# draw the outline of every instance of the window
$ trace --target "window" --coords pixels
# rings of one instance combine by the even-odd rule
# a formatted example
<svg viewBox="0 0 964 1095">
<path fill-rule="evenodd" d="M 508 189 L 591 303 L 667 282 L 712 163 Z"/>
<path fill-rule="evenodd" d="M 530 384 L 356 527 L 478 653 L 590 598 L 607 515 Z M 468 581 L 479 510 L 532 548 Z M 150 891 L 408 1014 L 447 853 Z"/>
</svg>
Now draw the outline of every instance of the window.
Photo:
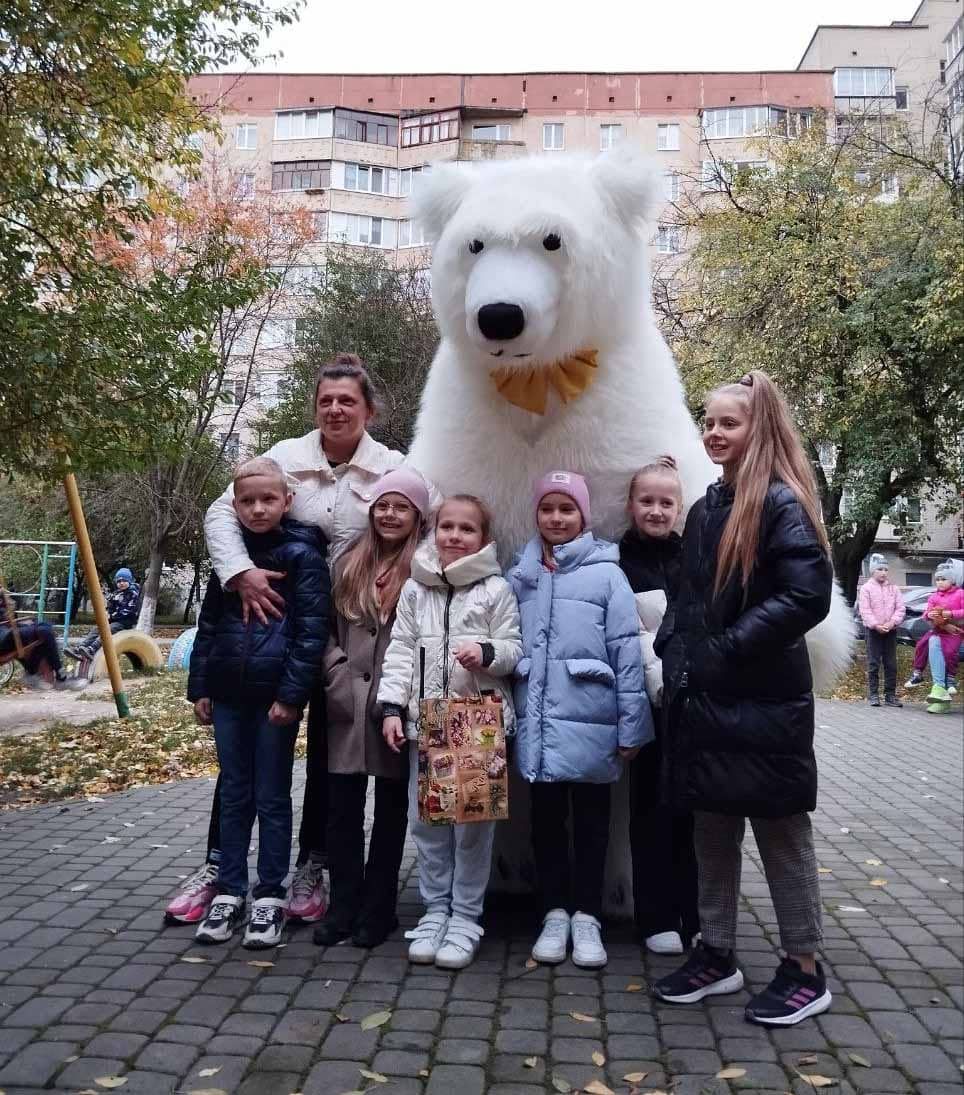
<svg viewBox="0 0 964 1095">
<path fill-rule="evenodd" d="M 657 127 L 657 150 L 666 151 L 676 151 L 680 149 L 680 128 L 679 124 L 659 124 Z"/>
<path fill-rule="evenodd" d="M 277 162 L 272 164 L 272 190 L 304 190 L 330 187 L 331 161 L 306 161 Z"/>
<path fill-rule="evenodd" d="M 341 139 L 396 147 L 398 140 L 398 129 L 397 122 L 382 115 L 337 109 L 335 113 L 334 128 L 334 137 Z"/>
<path fill-rule="evenodd" d="M 704 139 L 718 139 L 750 136 L 767 132 L 771 123 L 771 109 L 767 106 L 746 107 L 705 110 L 703 118 Z M 775 122 L 779 123 L 780 118 L 774 118 Z"/>
<path fill-rule="evenodd" d="M 956 22 L 946 40 L 946 60 L 945 64 L 951 64 L 964 47 L 964 17 Z"/>
<path fill-rule="evenodd" d="M 881 178 L 880 183 L 881 195 L 889 197 L 895 197 L 899 195 L 899 181 L 896 173 L 885 173 Z"/>
<path fill-rule="evenodd" d="M 474 140 L 503 141 L 510 141 L 512 128 L 510 124 L 496 124 L 494 125 L 477 125 L 473 126 L 472 136 Z"/>
<path fill-rule="evenodd" d="M 328 230 L 328 211 L 314 211 L 312 215 L 313 233 L 315 239 L 323 241 L 327 238 Z"/>
<path fill-rule="evenodd" d="M 769 161 L 753 160 L 739 160 L 735 161 L 717 160 L 702 160 L 701 190 L 710 191 L 723 189 L 723 183 L 732 183 L 738 175 L 752 173 L 766 173 L 769 169 Z"/>
<path fill-rule="evenodd" d="M 239 175 L 237 186 L 237 196 L 243 198 L 249 197 L 254 194 L 255 186 L 255 177 L 254 173 L 246 172 Z"/>
<path fill-rule="evenodd" d="M 931 587 L 932 577 L 930 572 L 905 571 L 905 584 L 910 587 Z"/>
<path fill-rule="evenodd" d="M 898 497 L 884 518 L 894 527 L 921 524 L 921 503 L 919 497 Z"/>
<path fill-rule="evenodd" d="M 240 443 L 239 433 L 221 433 L 219 439 L 221 444 L 224 459 L 228 461 L 233 462 L 238 459 Z"/>
<path fill-rule="evenodd" d="M 623 126 L 620 124 L 602 124 L 600 127 L 600 150 L 603 151 L 613 148 L 623 137 Z"/>
<path fill-rule="evenodd" d="M 895 90 L 895 108 L 899 111 L 905 111 L 909 109 L 909 89 L 905 86 L 898 86 Z"/>
<path fill-rule="evenodd" d="M 673 202 L 678 201 L 680 194 L 680 178 L 678 173 L 674 172 L 667 172 L 662 175 L 663 181 L 663 195 L 665 200 Z"/>
<path fill-rule="evenodd" d="M 332 212 L 329 219 L 329 241 L 347 243 L 365 246 L 394 248 L 396 244 L 396 222 L 384 218 Z"/>
<path fill-rule="evenodd" d="M 247 382 L 244 378 L 236 379 L 233 383 L 233 402 L 235 406 L 241 406 L 249 394 Z"/>
<path fill-rule="evenodd" d="M 543 126 L 543 150 L 560 150 L 564 149 L 564 123 L 545 123 Z"/>
<path fill-rule="evenodd" d="M 671 226 L 659 226 L 656 240 L 657 252 L 664 254 L 675 254 L 681 252 L 680 235 L 679 227 Z"/>
<path fill-rule="evenodd" d="M 397 192 L 397 175 L 394 169 L 363 165 L 346 163 L 344 169 L 345 180 L 344 184 L 345 189 L 377 194 L 393 194 Z"/>
<path fill-rule="evenodd" d="M 459 137 L 459 116 L 457 110 L 432 114 L 415 116 L 402 120 L 401 145 L 405 147 L 455 139 Z"/>
<path fill-rule="evenodd" d="M 287 111 L 277 113 L 275 119 L 275 140 L 281 140 L 320 138 L 332 137 L 332 111 L 315 111 Z"/>
<path fill-rule="evenodd" d="M 398 222 L 398 248 L 408 247 L 423 246 L 425 243 L 424 235 L 421 226 L 410 220 L 405 219 Z"/>
<path fill-rule="evenodd" d="M 188 136 L 186 140 L 186 144 L 189 149 L 196 152 L 200 152 L 203 150 L 204 138 L 204 133 L 193 133 Z"/>
<path fill-rule="evenodd" d="M 851 97 L 866 98 L 893 97 L 895 93 L 893 68 L 839 68 L 834 70 L 834 94 L 838 97 Z"/>
<path fill-rule="evenodd" d="M 325 267 L 318 265 L 294 265 L 285 270 L 279 270 L 284 276 L 285 287 L 296 292 L 307 292 L 324 285 Z"/>
<path fill-rule="evenodd" d="M 236 148 L 243 150 L 253 150 L 256 148 L 257 132 L 257 124 L 244 123 L 236 125 L 235 130 L 235 134 Z"/>
<path fill-rule="evenodd" d="M 431 168 L 427 166 L 401 169 L 399 173 L 399 195 L 405 197 L 415 193 L 416 192 L 423 173 L 427 174 Z"/>
</svg>

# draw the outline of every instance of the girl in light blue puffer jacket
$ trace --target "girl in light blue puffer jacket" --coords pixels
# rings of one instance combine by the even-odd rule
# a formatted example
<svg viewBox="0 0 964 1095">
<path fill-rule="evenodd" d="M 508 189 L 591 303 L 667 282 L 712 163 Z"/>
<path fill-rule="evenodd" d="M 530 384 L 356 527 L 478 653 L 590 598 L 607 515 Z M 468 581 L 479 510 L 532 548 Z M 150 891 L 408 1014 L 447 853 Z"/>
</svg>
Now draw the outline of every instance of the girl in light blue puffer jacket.
<svg viewBox="0 0 964 1095">
<path fill-rule="evenodd" d="M 623 764 L 655 736 L 642 674 L 635 598 L 619 565 L 618 547 L 591 534 L 589 492 L 582 476 L 557 470 L 536 483 L 535 502 L 538 535 L 526 545 L 507 577 L 520 605 L 524 657 L 516 669 L 515 703 L 517 722 L 514 760 L 523 778 L 531 784 L 533 850 L 546 910 L 542 931 L 531 953 L 536 961 L 555 963 L 565 960 L 571 931 L 574 964 L 598 969 L 608 961 L 600 936 L 603 878 L 609 834 L 610 784 L 619 779 Z M 575 870 L 570 869 L 567 824 L 571 818 Z"/>
</svg>

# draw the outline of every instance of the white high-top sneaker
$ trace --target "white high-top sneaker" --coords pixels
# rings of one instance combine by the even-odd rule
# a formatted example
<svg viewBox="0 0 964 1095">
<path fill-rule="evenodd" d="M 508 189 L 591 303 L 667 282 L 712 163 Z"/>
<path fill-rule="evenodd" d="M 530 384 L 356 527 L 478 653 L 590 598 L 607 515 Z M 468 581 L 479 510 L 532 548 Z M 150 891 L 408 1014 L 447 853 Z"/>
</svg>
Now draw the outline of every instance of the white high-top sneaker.
<svg viewBox="0 0 964 1095">
<path fill-rule="evenodd" d="M 447 914 L 440 912 L 433 912 L 424 914 L 415 928 L 405 933 L 405 938 L 412 940 L 408 953 L 409 961 L 419 964 L 429 964 L 434 963 L 448 926 L 449 918 Z"/>
<path fill-rule="evenodd" d="M 549 911 L 545 916 L 541 933 L 532 949 L 531 955 L 535 961 L 548 964 L 557 964 L 565 960 L 567 954 L 570 932 L 570 917 L 564 909 L 556 908 Z"/>
<path fill-rule="evenodd" d="M 573 943 L 572 961 L 575 965 L 585 968 L 600 968 L 606 965 L 608 957 L 601 939 L 601 924 L 594 916 L 577 911 L 572 917 L 571 924 Z"/>
</svg>

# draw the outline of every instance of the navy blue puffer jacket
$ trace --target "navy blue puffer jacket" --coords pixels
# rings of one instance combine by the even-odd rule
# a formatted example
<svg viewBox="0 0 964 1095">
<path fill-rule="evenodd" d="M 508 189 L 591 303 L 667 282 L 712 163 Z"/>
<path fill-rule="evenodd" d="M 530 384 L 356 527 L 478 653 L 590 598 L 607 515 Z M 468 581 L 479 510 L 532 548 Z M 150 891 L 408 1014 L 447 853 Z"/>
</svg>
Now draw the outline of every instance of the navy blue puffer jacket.
<svg viewBox="0 0 964 1095">
<path fill-rule="evenodd" d="M 188 684 L 188 698 L 192 701 L 207 697 L 236 705 L 249 701 L 267 704 L 277 701 L 303 709 L 319 676 L 329 630 L 330 584 L 325 538 L 319 529 L 285 518 L 280 527 L 262 535 L 243 531 L 245 548 L 256 567 L 285 573 L 286 577 L 271 584 L 286 600 L 283 619 L 270 618 L 265 626 L 252 614 L 247 624 L 243 623 L 241 596 L 223 590 L 215 572 L 210 577 L 198 622 L 198 631 L 192 652 Z"/>
</svg>

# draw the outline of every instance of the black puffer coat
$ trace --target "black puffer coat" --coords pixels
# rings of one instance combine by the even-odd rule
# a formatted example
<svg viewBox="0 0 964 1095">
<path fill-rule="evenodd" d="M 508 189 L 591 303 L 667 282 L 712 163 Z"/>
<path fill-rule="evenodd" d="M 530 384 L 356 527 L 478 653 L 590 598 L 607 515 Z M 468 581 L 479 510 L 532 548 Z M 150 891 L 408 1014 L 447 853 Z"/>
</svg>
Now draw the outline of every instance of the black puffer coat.
<svg viewBox="0 0 964 1095">
<path fill-rule="evenodd" d="M 664 769 L 668 799 L 674 806 L 740 816 L 782 817 L 816 808 L 817 776 L 813 747 L 814 715 L 811 671 L 804 635 L 830 611 L 832 567 L 802 506 L 783 482 L 772 482 L 764 504 L 757 560 L 745 595 L 739 579 L 731 580 L 715 599 L 713 589 L 719 544 L 733 504 L 733 491 L 721 482 L 710 486 L 705 498 L 692 507 L 684 530 L 680 595 L 665 617 L 656 642 L 656 652 L 662 657 L 669 717 Z"/>
<path fill-rule="evenodd" d="M 681 538 L 675 531 L 663 540 L 650 537 L 642 537 L 635 527 L 630 527 L 619 540 L 620 565 L 625 574 L 634 593 L 662 590 L 666 593 L 668 603 L 673 601 L 678 594 L 681 565 Z"/>
<path fill-rule="evenodd" d="M 286 573 L 286 577 L 271 584 L 285 599 L 285 611 L 281 620 L 271 617 L 265 626 L 253 614 L 245 625 L 240 595 L 224 591 L 215 573 L 211 575 L 203 601 L 190 663 L 188 698 L 192 701 L 205 697 L 237 705 L 253 702 L 267 704 L 277 701 L 303 709 L 321 673 L 322 660 L 329 634 L 330 580 L 326 557 L 326 539 L 319 529 L 285 518 L 279 528 L 264 534 L 242 532 L 247 553 L 257 567 Z"/>
</svg>

